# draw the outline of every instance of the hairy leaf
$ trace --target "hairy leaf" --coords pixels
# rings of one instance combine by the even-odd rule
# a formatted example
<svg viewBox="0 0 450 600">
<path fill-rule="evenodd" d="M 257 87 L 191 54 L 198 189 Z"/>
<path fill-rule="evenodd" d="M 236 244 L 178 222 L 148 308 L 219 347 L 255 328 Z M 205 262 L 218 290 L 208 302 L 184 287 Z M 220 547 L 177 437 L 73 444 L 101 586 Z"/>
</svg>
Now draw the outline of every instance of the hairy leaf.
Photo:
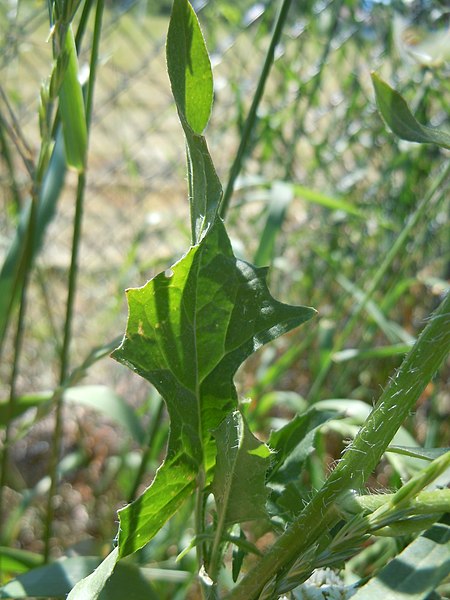
<svg viewBox="0 0 450 600">
<path fill-rule="evenodd" d="M 127 365 L 152 383 L 166 401 L 171 421 L 171 428 L 166 459 L 151 486 L 132 504 L 120 511 L 119 549 L 122 557 L 145 545 L 196 487 L 196 477 L 201 467 L 206 473 L 214 463 L 215 447 L 211 432 L 237 407 L 237 396 L 233 381 L 236 370 L 246 358 L 264 344 L 299 325 L 313 316 L 315 309 L 285 305 L 273 299 L 266 285 L 267 269 L 255 267 L 234 257 L 223 223 L 218 219 L 199 245 L 193 246 L 187 254 L 169 270 L 158 275 L 141 288 L 128 290 L 129 314 L 126 335 L 120 347 L 113 353 L 113 357 Z"/>
<path fill-rule="evenodd" d="M 223 420 L 219 427 L 212 432 L 217 443 L 217 455 L 214 479 L 212 485 L 212 489 L 216 502 L 219 522 L 225 526 L 264 517 L 266 513 L 265 506 L 267 495 L 265 484 L 265 477 L 270 451 L 268 447 L 254 437 L 240 412 L 235 411 Z"/>
<path fill-rule="evenodd" d="M 450 135 L 444 131 L 421 125 L 412 114 L 407 104 L 401 95 L 397 91 L 393 89 L 376 74 L 372 72 L 372 81 L 374 86 L 378 108 L 384 119 L 393 132 L 402 139 L 419 143 L 434 143 L 448 149 L 450 148 Z"/>
</svg>

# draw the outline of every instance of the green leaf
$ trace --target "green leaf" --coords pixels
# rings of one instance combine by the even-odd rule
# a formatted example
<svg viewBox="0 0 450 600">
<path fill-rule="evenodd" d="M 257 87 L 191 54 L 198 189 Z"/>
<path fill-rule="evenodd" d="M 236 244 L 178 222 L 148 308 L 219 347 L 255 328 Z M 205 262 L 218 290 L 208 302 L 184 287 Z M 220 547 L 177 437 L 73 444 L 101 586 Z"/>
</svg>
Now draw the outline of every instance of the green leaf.
<svg viewBox="0 0 450 600">
<path fill-rule="evenodd" d="M 2 546 L 0 549 L 0 564 L 3 573 L 9 574 L 13 573 L 15 574 L 25 572 L 33 568 L 41 565 L 44 562 L 43 555 L 32 552 L 19 549 Z"/>
<path fill-rule="evenodd" d="M 450 451 L 450 448 L 430 448 L 410 447 L 391 445 L 387 448 L 387 452 L 395 453 L 415 458 L 419 458 L 424 460 L 431 461 L 445 454 Z"/>
<path fill-rule="evenodd" d="M 82 405 L 102 413 L 124 428 L 134 440 L 141 444 L 144 443 L 146 434 L 134 410 L 126 403 L 124 399 L 107 386 L 99 385 L 87 385 L 67 388 L 63 393 L 64 402 L 70 402 Z M 0 427 L 5 427 L 11 417 L 15 418 L 23 414 L 29 409 L 41 407 L 52 400 L 54 393 L 50 391 L 45 391 L 21 396 L 15 399 L 13 415 L 9 415 L 9 407 L 7 402 L 0 402 Z"/>
<path fill-rule="evenodd" d="M 100 559 L 93 557 L 77 557 L 59 561 L 31 570 L 24 574 L 19 576 L 0 588 L 0 598 L 9 598 L 14 599 L 34 597 L 42 598 L 57 597 L 64 597 L 70 590 L 73 585 L 83 577 L 89 574 L 98 564 Z M 81 600 L 81 595 L 76 600 Z M 88 596 L 84 598 L 87 600 Z"/>
<path fill-rule="evenodd" d="M 94 571 L 90 570 L 88 575 L 87 573 L 78 579 L 78 583 L 73 587 L 66 600 L 98 600 L 102 592 L 105 588 L 105 584 L 111 576 L 118 560 L 118 549 L 116 548 L 97 566 Z"/>
<path fill-rule="evenodd" d="M 226 527 L 232 524 L 266 517 L 265 505 L 267 498 L 267 493 L 265 485 L 265 477 L 270 451 L 268 447 L 254 437 L 240 412 L 236 411 L 226 417 L 219 426 L 212 432 L 217 444 L 217 454 L 215 471 L 212 489 L 216 503 L 219 523 Z M 263 454 L 258 456 L 262 449 Z"/>
<path fill-rule="evenodd" d="M 337 413 L 320 411 L 314 408 L 301 415 L 297 415 L 288 423 L 280 429 L 271 433 L 268 443 L 269 447 L 274 451 L 273 456 L 272 464 L 268 478 L 269 480 L 273 479 L 285 481 L 298 478 L 303 463 L 306 459 L 314 450 L 314 439 L 319 428 L 330 419 L 337 416 Z M 275 475 L 280 472 L 278 477 Z"/>
<path fill-rule="evenodd" d="M 274 255 L 276 240 L 281 230 L 285 217 L 287 209 L 292 200 L 293 196 L 292 186 L 283 182 L 274 182 L 271 191 L 271 200 L 269 205 L 267 218 L 254 259 L 255 265 L 267 265 L 271 263 Z"/>
<path fill-rule="evenodd" d="M 213 81 L 210 61 L 198 20 L 192 7 L 187 0 L 174 0 L 167 38 L 167 66 L 173 93 L 181 118 L 187 123 L 194 133 L 202 134 L 209 120 L 213 99 Z"/>
<path fill-rule="evenodd" d="M 365 585 L 360 588 L 352 598 L 354 600 L 425 600 L 428 596 L 450 572 L 450 528 L 442 523 L 435 525 L 412 543 Z"/>
<path fill-rule="evenodd" d="M 407 104 L 401 95 L 397 91 L 393 89 L 375 73 L 372 73 L 372 80 L 376 96 L 377 106 L 383 118 L 392 131 L 400 138 L 406 140 L 419 143 L 433 143 L 450 150 L 450 135 L 443 131 L 425 126 L 421 125 L 412 114 Z"/>
<path fill-rule="evenodd" d="M 120 425 L 129 433 L 131 437 L 141 445 L 145 443 L 146 434 L 135 412 L 129 404 L 120 396 L 107 386 L 99 385 L 87 385 L 68 388 L 64 393 L 64 401 L 71 402 L 86 406 L 104 414 L 115 421 Z"/>
<path fill-rule="evenodd" d="M 355 206 L 341 197 L 332 197 L 324 194 L 313 189 L 296 184 L 292 185 L 295 195 L 300 197 L 304 200 L 311 203 L 317 204 L 330 209 L 340 211 L 361 218 L 367 218 L 363 211 L 360 210 Z"/>
<path fill-rule="evenodd" d="M 175 0 L 170 21 L 166 48 L 168 72 L 181 123 L 186 137 L 192 242 L 198 243 L 204 233 L 215 221 L 222 196 L 222 188 L 209 153 L 205 139 L 201 135 L 207 124 L 211 111 L 213 99 L 213 82 L 210 61 L 197 18 L 188 0 Z"/>
<path fill-rule="evenodd" d="M 121 345 L 111 356 L 127 365 L 154 385 L 166 402 L 171 420 L 171 427 L 166 460 L 159 470 L 151 486 L 132 504 L 120 511 L 119 545 L 121 557 L 131 553 L 145 545 L 193 491 L 200 468 L 207 472 L 214 463 L 215 445 L 211 433 L 237 406 L 237 396 L 233 381 L 236 370 L 246 358 L 263 345 L 304 322 L 314 315 L 315 309 L 285 305 L 273 299 L 267 287 L 267 269 L 255 267 L 234 257 L 223 223 L 219 219 L 206 236 L 169 270 L 158 275 L 141 288 L 128 290 L 129 314 L 126 335 Z"/>
<path fill-rule="evenodd" d="M 80 172 L 84 171 L 86 160 L 88 139 L 85 110 L 82 88 L 81 84 L 78 79 L 78 60 L 72 28 L 70 25 L 65 38 L 64 56 L 67 61 L 67 65 L 59 92 L 59 106 L 63 131 L 66 160 L 68 166 Z"/>
</svg>

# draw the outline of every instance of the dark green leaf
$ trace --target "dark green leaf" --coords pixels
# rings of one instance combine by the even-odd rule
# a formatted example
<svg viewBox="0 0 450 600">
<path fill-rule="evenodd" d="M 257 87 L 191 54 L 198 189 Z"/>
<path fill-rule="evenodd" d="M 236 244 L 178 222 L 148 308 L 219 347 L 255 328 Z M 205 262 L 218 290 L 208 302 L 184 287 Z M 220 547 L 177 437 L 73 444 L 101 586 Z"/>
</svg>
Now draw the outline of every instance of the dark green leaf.
<svg viewBox="0 0 450 600">
<path fill-rule="evenodd" d="M 302 465 L 306 459 L 314 450 L 314 438 L 319 428 L 330 419 L 337 416 L 337 413 L 319 411 L 314 408 L 301 415 L 296 415 L 292 420 L 279 430 L 272 432 L 269 438 L 268 445 L 275 452 L 273 453 L 272 466 L 268 478 L 270 480 L 276 477 L 277 482 L 280 478 L 285 481 L 291 478 L 298 478 L 299 473 Z"/>
<path fill-rule="evenodd" d="M 120 511 L 119 547 L 121 556 L 129 554 L 146 544 L 192 492 L 196 485 L 196 478 L 200 468 L 208 472 L 214 461 L 215 444 L 210 433 L 237 407 L 237 396 L 233 381 L 236 370 L 247 357 L 263 345 L 311 318 L 315 312 L 312 308 L 288 306 L 273 299 L 266 285 L 267 269 L 255 267 L 234 257 L 223 223 L 219 219 L 202 241 L 169 270 L 157 276 L 141 288 L 128 290 L 129 315 L 126 334 L 121 346 L 113 353 L 113 357 L 125 364 L 154 384 L 166 402 L 171 420 L 171 428 L 166 459 L 151 486 L 132 504 Z"/>
<path fill-rule="evenodd" d="M 269 448 L 253 436 L 239 411 L 236 411 L 226 417 L 219 426 L 213 432 L 217 445 L 217 454 L 215 471 L 212 489 L 215 498 L 219 523 L 226 527 L 233 524 L 265 517 L 266 513 L 265 507 L 267 496 L 265 484 L 265 478 L 270 452 Z"/>
<path fill-rule="evenodd" d="M 450 135 L 446 132 L 421 125 L 412 114 L 405 101 L 401 95 L 393 89 L 376 74 L 372 72 L 372 80 L 375 90 L 377 105 L 380 112 L 389 127 L 396 135 L 402 139 L 414 142 L 423 143 L 433 143 L 445 148 L 450 149 Z"/>
</svg>

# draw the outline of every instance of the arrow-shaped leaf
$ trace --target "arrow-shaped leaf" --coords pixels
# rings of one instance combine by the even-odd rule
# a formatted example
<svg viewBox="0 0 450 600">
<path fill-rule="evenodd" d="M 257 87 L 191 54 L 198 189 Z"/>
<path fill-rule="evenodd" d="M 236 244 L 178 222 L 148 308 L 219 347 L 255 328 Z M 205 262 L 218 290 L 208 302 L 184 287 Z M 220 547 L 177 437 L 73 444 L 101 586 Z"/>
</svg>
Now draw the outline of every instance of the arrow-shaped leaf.
<svg viewBox="0 0 450 600">
<path fill-rule="evenodd" d="M 199 470 L 208 471 L 214 462 L 215 446 L 211 433 L 237 406 L 237 396 L 233 381 L 236 370 L 246 358 L 264 344 L 299 325 L 313 316 L 315 309 L 285 305 L 273 299 L 266 285 L 267 269 L 255 267 L 235 258 L 222 221 L 217 220 L 206 236 L 169 270 L 158 275 L 141 288 L 128 290 L 129 315 L 126 334 L 121 345 L 112 356 L 130 367 L 152 383 L 166 401 L 171 421 L 171 428 L 166 459 L 152 484 L 137 501 L 120 511 L 119 549 L 121 557 L 132 553 L 147 543 L 194 489 Z"/>
<path fill-rule="evenodd" d="M 421 125 L 414 117 L 404 99 L 397 91 L 393 89 L 375 73 L 372 73 L 372 80 L 375 90 L 377 105 L 380 112 L 389 127 L 396 135 L 402 139 L 414 142 L 423 143 L 434 143 L 445 148 L 450 149 L 450 135 L 444 131 Z"/>
</svg>

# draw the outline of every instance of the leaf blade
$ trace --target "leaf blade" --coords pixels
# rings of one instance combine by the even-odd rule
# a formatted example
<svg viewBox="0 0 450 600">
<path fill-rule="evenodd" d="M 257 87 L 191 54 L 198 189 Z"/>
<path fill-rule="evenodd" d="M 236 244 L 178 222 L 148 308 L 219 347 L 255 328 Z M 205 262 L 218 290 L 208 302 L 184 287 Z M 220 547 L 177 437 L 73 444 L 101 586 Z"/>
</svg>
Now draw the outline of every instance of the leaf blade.
<svg viewBox="0 0 450 600">
<path fill-rule="evenodd" d="M 407 104 L 401 95 L 384 81 L 375 73 L 372 73 L 371 77 L 375 92 L 377 104 L 379 110 L 383 118 L 394 134 L 405 140 L 420 143 L 433 143 L 450 150 L 450 135 L 444 131 L 421 125 L 412 114 Z"/>
<path fill-rule="evenodd" d="M 299 325 L 313 316 L 315 309 L 285 305 L 273 299 L 266 284 L 267 270 L 255 267 L 235 258 L 223 223 L 218 219 L 214 226 L 197 246 L 192 247 L 186 255 L 169 270 L 157 276 L 143 287 L 128 291 L 129 313 L 126 335 L 120 347 L 112 353 L 113 358 L 129 366 L 155 386 L 167 404 L 171 425 L 166 462 L 160 467 L 152 484 L 137 501 L 120 511 L 119 545 L 121 557 L 131 553 L 146 544 L 165 521 L 193 491 L 200 467 L 207 473 L 214 463 L 215 445 L 211 433 L 237 406 L 237 395 L 233 380 L 234 374 L 244 360 L 264 344 Z"/>
</svg>

